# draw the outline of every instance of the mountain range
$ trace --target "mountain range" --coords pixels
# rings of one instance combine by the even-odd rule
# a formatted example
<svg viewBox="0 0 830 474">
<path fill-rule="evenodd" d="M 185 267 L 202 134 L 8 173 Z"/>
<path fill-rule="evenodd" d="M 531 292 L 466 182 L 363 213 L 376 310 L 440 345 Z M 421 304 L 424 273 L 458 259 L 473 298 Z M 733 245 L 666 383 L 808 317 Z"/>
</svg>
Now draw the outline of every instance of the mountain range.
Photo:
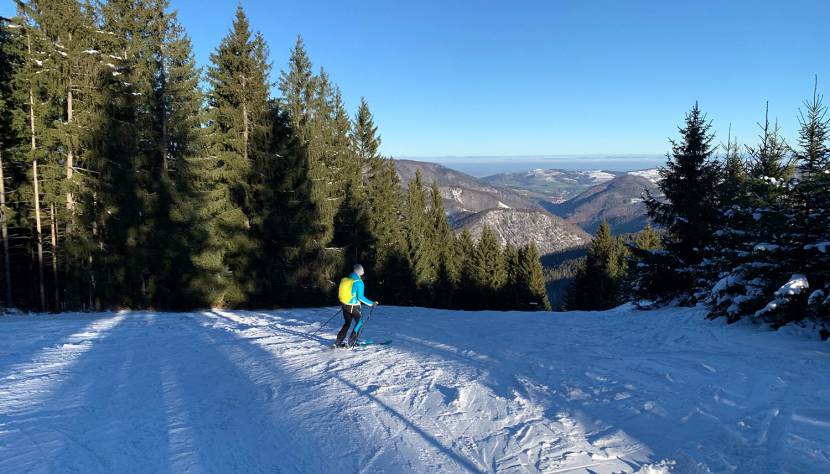
<svg viewBox="0 0 830 474">
<path fill-rule="evenodd" d="M 484 177 L 482 181 L 495 186 L 506 187 L 534 201 L 544 201 L 556 204 L 566 201 L 591 187 L 608 181 L 625 173 L 599 170 L 587 171 L 579 171 L 555 169 L 534 169 L 529 171 L 520 173 L 501 173 Z"/>
<path fill-rule="evenodd" d="M 394 160 L 404 186 L 414 179 L 416 172 L 420 170 L 425 187 L 434 182 L 438 185 L 450 222 L 457 231 L 467 228 L 476 239 L 485 226 L 489 226 L 503 244 L 509 243 L 518 246 L 534 242 L 544 257 L 584 247 L 603 220 L 607 220 L 615 233 L 637 232 L 644 226 L 647 220 L 643 197 L 645 190 L 659 196 L 657 169 L 626 172 L 597 170 L 581 171 L 550 169 L 536 169 L 523 173 L 502 173 L 480 179 L 435 163 L 406 160 Z"/>
<path fill-rule="evenodd" d="M 434 182 L 438 185 L 450 223 L 458 232 L 466 227 L 477 240 L 486 224 L 492 229 L 501 243 L 522 246 L 534 241 L 542 256 L 584 246 L 590 241 L 590 236 L 577 226 L 569 223 L 545 210 L 540 204 L 508 188 L 490 184 L 471 176 L 434 163 L 405 160 L 394 160 L 404 186 L 414 179 L 416 172 L 420 170 L 425 187 Z"/>
</svg>

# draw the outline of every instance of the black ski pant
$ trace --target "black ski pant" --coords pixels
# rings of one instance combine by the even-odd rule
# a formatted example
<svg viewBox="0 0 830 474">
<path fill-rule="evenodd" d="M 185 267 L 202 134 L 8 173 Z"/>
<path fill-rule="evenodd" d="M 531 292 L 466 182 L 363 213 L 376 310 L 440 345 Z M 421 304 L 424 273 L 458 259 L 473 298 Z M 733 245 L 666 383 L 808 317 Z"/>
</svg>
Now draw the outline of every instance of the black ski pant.
<svg viewBox="0 0 830 474">
<path fill-rule="evenodd" d="M 360 323 L 361 317 L 360 304 L 354 305 L 350 305 L 342 304 L 342 311 L 344 318 L 344 323 L 337 335 L 336 342 L 337 346 L 344 341 L 353 321 L 355 322 L 355 327 L 349 339 L 349 344 L 352 345 L 356 342 L 361 325 Z"/>
</svg>

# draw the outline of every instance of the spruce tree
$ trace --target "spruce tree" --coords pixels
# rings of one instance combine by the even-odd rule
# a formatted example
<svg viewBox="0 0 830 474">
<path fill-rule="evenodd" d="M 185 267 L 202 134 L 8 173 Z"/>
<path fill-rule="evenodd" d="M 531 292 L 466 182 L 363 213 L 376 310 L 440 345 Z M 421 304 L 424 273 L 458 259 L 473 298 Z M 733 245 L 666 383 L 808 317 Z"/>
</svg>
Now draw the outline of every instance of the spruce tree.
<svg viewBox="0 0 830 474">
<path fill-rule="evenodd" d="M 473 280 L 473 288 L 477 290 L 481 301 L 472 307 L 479 309 L 498 309 L 500 304 L 499 299 L 508 280 L 507 263 L 500 244 L 491 228 L 485 226 L 482 230 L 479 240 L 476 244 L 471 263 Z"/>
<path fill-rule="evenodd" d="M 161 93 L 163 120 L 163 167 L 165 171 L 161 177 L 169 188 L 170 197 L 169 210 L 170 230 L 161 265 L 163 274 L 155 300 L 160 307 L 179 308 L 204 307 L 220 302 L 224 288 L 223 278 L 228 274 L 222 256 L 223 244 L 216 239 L 217 211 L 223 203 L 217 200 L 223 195 L 216 190 L 220 185 L 215 181 L 216 160 L 208 153 L 207 140 L 202 124 L 207 122 L 204 98 L 199 86 L 200 71 L 197 67 L 190 40 L 176 20 L 175 16 L 171 16 L 163 45 L 163 69 L 166 80 Z"/>
<path fill-rule="evenodd" d="M 14 101 L 12 83 L 16 70 L 21 63 L 19 38 L 15 37 L 9 27 L 14 25 L 6 19 L 0 19 L 0 239 L 2 247 L 2 289 L 3 302 L 0 307 L 14 307 L 13 286 L 11 267 L 10 236 L 9 227 L 13 218 L 13 209 L 10 203 L 7 204 L 7 196 L 11 188 L 6 185 L 17 186 L 12 166 L 11 153 L 18 145 L 18 138 L 14 128 L 13 120 L 14 116 L 13 111 L 17 105 Z"/>
<path fill-rule="evenodd" d="M 437 262 L 438 250 L 434 244 L 433 234 L 435 230 L 428 214 L 427 196 L 423 184 L 422 176 L 419 169 L 415 177 L 408 186 L 405 208 L 405 222 L 407 246 L 412 267 L 412 275 L 418 291 L 425 303 L 428 299 L 428 291 L 434 283 L 437 276 Z"/>
<path fill-rule="evenodd" d="M 253 206 L 262 184 L 259 170 L 270 165 L 269 138 L 272 117 L 268 99 L 269 94 L 267 48 L 261 35 L 252 33 L 247 18 L 240 5 L 237 10 L 231 29 L 211 56 L 211 64 L 207 73 L 208 85 L 210 153 L 215 161 L 211 172 L 214 181 L 213 185 L 217 207 L 213 214 L 213 236 L 224 246 L 221 253 L 227 272 L 222 277 L 223 288 L 216 304 L 234 305 L 241 303 L 258 290 L 254 264 L 263 258 L 253 226 L 261 226 L 262 217 Z"/>
<path fill-rule="evenodd" d="M 786 258 L 790 268 L 804 275 L 810 285 L 811 291 L 806 300 L 806 307 L 796 304 L 789 308 L 790 313 L 784 319 L 798 319 L 800 315 L 792 314 L 793 310 L 821 323 L 825 328 L 825 336 L 830 325 L 830 118 L 815 85 L 812 98 L 804 102 L 803 110 L 799 112 L 799 127 L 798 148 L 794 152 L 798 165 L 798 178 L 793 184 L 789 198 L 790 208 L 787 225 L 791 235 Z"/>
<path fill-rule="evenodd" d="M 696 103 L 686 117 L 684 126 L 679 128 L 680 139 L 671 141 L 672 151 L 666 166 L 660 169 L 659 187 L 665 197 L 658 198 L 647 192 L 646 204 L 650 218 L 665 229 L 664 245 L 667 253 L 650 254 L 641 270 L 646 273 L 638 280 L 637 297 L 664 301 L 680 296 L 686 301 L 694 301 L 694 290 L 699 286 L 694 269 L 703 259 L 704 252 L 713 242 L 713 234 L 718 218 L 718 195 L 719 167 L 712 157 L 714 150 L 712 144 L 714 136 L 711 132 L 711 125 Z"/>
<path fill-rule="evenodd" d="M 539 253 L 534 243 L 531 243 L 519 250 L 519 268 L 517 282 L 517 286 L 519 290 L 518 309 L 537 310 L 551 311 L 551 305 L 547 295 L 544 276 Z"/>
<path fill-rule="evenodd" d="M 627 274 L 629 251 L 621 239 L 612 235 L 610 227 L 607 222 L 602 222 L 589 247 L 585 261 L 581 266 L 577 273 L 567 296 L 567 309 L 572 310 L 603 310 L 613 308 L 622 302 L 624 286 Z"/>
<path fill-rule="evenodd" d="M 456 240 L 456 253 L 460 270 L 459 271 L 459 284 L 454 306 L 459 309 L 470 309 L 480 304 L 480 293 L 476 277 L 476 270 L 474 264 L 476 249 L 476 245 L 468 229 L 464 228 Z"/>
<path fill-rule="evenodd" d="M 436 249 L 436 276 L 432 293 L 433 297 L 432 303 L 446 307 L 451 307 L 459 281 L 459 267 L 454 235 L 450 227 L 443 203 L 443 198 L 436 182 L 433 182 L 430 189 L 428 219 L 432 227 L 431 237 L 432 241 L 431 246 Z"/>
<path fill-rule="evenodd" d="M 399 178 L 393 160 L 386 158 L 381 158 L 373 165 L 368 178 L 367 189 L 369 230 L 371 235 L 368 261 L 376 277 L 377 289 L 381 298 L 401 304 L 413 301 L 413 284 L 406 236 L 404 211 L 405 205 Z"/>
</svg>

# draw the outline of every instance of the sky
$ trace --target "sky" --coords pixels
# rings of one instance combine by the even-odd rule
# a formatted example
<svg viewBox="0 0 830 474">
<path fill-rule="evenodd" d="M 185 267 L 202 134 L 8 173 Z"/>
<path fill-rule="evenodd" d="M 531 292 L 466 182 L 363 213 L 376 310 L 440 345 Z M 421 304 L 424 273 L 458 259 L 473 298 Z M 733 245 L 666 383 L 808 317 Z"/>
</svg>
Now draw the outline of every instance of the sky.
<svg viewBox="0 0 830 474">
<path fill-rule="evenodd" d="M 725 141 L 729 126 L 742 143 L 755 143 L 767 100 L 771 119 L 778 119 L 786 137 L 795 138 L 798 108 L 812 93 L 815 74 L 820 91 L 830 96 L 830 0 L 749 1 L 705 0 L 651 1 L 585 0 L 511 1 L 460 0 L 374 1 L 170 0 L 193 40 L 197 59 L 203 66 L 228 30 L 238 3 L 243 4 L 253 28 L 261 32 L 269 45 L 275 83 L 299 33 L 316 67 L 323 66 L 342 89 L 347 106 L 353 114 L 362 95 L 368 100 L 382 136 L 382 153 L 398 157 L 497 156 L 665 154 L 685 113 L 697 100 L 718 131 L 718 141 Z M 10 16 L 14 9 L 12 0 L 0 0 L 0 14 Z"/>
</svg>

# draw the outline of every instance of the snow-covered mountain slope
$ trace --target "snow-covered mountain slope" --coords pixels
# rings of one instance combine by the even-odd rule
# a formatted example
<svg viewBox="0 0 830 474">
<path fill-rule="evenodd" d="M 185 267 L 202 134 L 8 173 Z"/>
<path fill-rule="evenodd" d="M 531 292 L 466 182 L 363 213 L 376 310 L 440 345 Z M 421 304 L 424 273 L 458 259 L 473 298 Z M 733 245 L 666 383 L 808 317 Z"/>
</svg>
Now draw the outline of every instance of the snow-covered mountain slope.
<svg viewBox="0 0 830 474">
<path fill-rule="evenodd" d="M 482 178 L 482 181 L 495 185 L 509 188 L 532 199 L 554 203 L 560 203 L 565 201 L 593 186 L 610 180 L 622 174 L 618 172 L 599 170 L 579 170 L 545 169 L 540 168 L 520 173 L 502 173 Z"/>
<path fill-rule="evenodd" d="M 366 337 L 394 340 L 389 346 L 368 346 L 355 351 L 327 349 L 337 322 L 313 337 L 309 335 L 334 312 L 332 308 L 257 312 L 132 313 L 14 317 L 0 319 L 0 472 L 301 472 L 305 473 L 406 472 L 830 472 L 830 345 L 797 335 L 705 320 L 701 309 L 675 309 L 640 313 L 625 307 L 603 313 L 537 313 L 457 312 L 380 306 L 366 326 Z"/>
</svg>

